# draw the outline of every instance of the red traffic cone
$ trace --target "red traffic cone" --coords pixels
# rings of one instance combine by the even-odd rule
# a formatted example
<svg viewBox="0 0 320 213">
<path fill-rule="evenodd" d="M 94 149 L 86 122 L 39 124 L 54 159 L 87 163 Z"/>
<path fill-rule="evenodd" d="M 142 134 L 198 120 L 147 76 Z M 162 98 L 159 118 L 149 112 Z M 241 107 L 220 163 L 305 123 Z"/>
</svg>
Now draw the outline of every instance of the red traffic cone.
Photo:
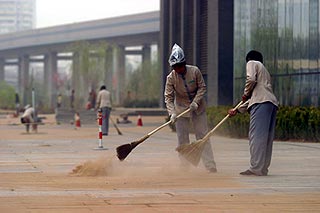
<svg viewBox="0 0 320 213">
<path fill-rule="evenodd" d="M 142 118 L 140 114 L 138 116 L 137 126 L 143 126 Z"/>
</svg>

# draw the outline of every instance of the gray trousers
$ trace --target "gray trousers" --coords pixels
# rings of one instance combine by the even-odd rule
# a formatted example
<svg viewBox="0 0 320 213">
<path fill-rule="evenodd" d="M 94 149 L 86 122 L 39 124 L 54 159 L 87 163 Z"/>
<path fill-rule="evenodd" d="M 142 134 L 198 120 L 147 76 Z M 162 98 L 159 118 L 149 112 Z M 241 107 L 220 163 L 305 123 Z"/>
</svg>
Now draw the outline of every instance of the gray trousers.
<svg viewBox="0 0 320 213">
<path fill-rule="evenodd" d="M 274 135 L 275 131 L 276 117 L 277 107 L 268 101 L 264 103 L 258 104 L 253 105 L 250 110 L 250 119 L 249 138 L 250 156 L 251 154 L 250 161 L 250 171 L 258 175 L 268 175 L 268 169 L 271 163 L 272 151 Z"/>
<path fill-rule="evenodd" d="M 195 134 L 197 140 L 201 139 L 205 136 L 208 131 L 207 123 L 207 119 L 206 112 L 204 112 L 198 115 L 195 114 L 197 113 L 192 112 L 191 114 L 191 118 Z M 176 124 L 176 130 L 178 138 L 178 144 L 179 146 L 183 144 L 188 144 L 190 143 L 189 134 L 189 128 L 190 118 L 184 117 L 182 117 L 177 119 Z M 204 150 L 201 157 L 202 161 L 207 170 L 214 168 L 216 168 L 216 166 L 210 141 L 209 139 L 205 144 Z M 182 157 L 179 158 L 183 161 Z"/>
<path fill-rule="evenodd" d="M 109 125 L 109 121 L 110 113 L 111 109 L 108 107 L 103 107 L 101 108 L 102 112 L 102 134 L 104 135 L 108 135 Z"/>
</svg>

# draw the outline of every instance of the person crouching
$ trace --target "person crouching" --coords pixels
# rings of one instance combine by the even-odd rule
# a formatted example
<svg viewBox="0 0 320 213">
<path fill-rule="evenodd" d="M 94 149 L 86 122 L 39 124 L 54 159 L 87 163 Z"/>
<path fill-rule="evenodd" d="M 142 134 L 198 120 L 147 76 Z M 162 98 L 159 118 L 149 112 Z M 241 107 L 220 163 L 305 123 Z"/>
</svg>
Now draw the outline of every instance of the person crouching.
<svg viewBox="0 0 320 213">
<path fill-rule="evenodd" d="M 22 116 L 21 117 L 21 123 L 26 125 L 26 132 L 29 133 L 30 125 L 31 123 L 32 127 L 32 131 L 37 132 L 37 124 L 35 122 L 35 113 L 34 108 L 29 105 L 26 105 L 24 108 L 25 110 Z"/>
</svg>

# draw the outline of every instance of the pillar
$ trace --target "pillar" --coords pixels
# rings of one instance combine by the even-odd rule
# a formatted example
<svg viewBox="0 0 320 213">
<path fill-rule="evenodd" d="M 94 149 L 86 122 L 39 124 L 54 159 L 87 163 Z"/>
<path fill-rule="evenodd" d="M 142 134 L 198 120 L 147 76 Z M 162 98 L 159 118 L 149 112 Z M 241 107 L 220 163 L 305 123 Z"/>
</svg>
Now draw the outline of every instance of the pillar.
<svg viewBox="0 0 320 213">
<path fill-rule="evenodd" d="M 72 70 L 71 83 L 68 93 L 69 91 L 68 96 L 71 97 L 72 90 L 76 91 L 75 92 L 75 96 L 77 96 L 79 92 L 78 93 L 80 81 L 80 74 L 79 76 L 81 66 L 81 62 L 80 53 L 78 52 L 73 52 L 72 63 Z M 70 102 L 66 105 L 70 108 L 71 108 L 71 101 L 69 101 Z M 70 100 L 70 98 L 68 99 Z"/>
<path fill-rule="evenodd" d="M 144 45 L 142 48 L 142 69 L 145 70 L 150 70 L 151 68 L 151 46 L 149 45 Z"/>
<path fill-rule="evenodd" d="M 145 64 L 150 64 L 151 62 L 151 46 L 148 44 L 147 44 L 143 46 L 142 51 L 142 63 Z"/>
<path fill-rule="evenodd" d="M 104 79 L 103 83 L 106 84 L 107 90 L 111 92 L 111 94 L 114 89 L 112 84 L 113 80 L 114 63 L 113 62 L 113 49 L 112 47 L 108 47 L 105 51 L 105 72 Z M 100 84 L 99 87 L 101 86 Z"/>
<path fill-rule="evenodd" d="M 119 45 L 114 51 L 113 64 L 115 65 L 113 66 L 115 75 L 113 77 L 113 86 L 115 90 L 115 101 L 114 103 L 118 105 L 124 104 L 123 103 L 125 96 L 125 90 L 124 92 L 125 86 L 125 47 Z"/>
<path fill-rule="evenodd" d="M 19 92 L 21 96 L 21 101 L 23 106 L 27 104 L 31 104 L 31 89 L 29 83 L 29 59 L 29 55 L 24 55 L 19 57 L 19 68 L 18 75 L 19 77 L 18 82 Z"/>
<path fill-rule="evenodd" d="M 164 92 L 166 80 L 166 77 L 168 73 L 170 68 L 168 63 L 169 51 L 170 51 L 169 44 L 169 24 L 168 24 L 170 19 L 169 16 L 169 1 L 165 0 L 161 0 L 160 3 L 160 44 L 159 48 L 160 58 L 160 70 L 162 71 L 162 75 L 160 81 L 161 85 L 160 106 L 160 107 L 164 108 L 165 107 L 164 98 Z"/>
<path fill-rule="evenodd" d="M 4 66 L 5 68 L 5 62 L 4 58 L 0 58 L 0 82 L 5 80 L 5 71 Z"/>
<path fill-rule="evenodd" d="M 57 53 L 55 52 L 50 52 L 45 55 L 44 74 L 44 79 L 46 87 L 48 100 L 48 105 L 53 108 L 54 108 L 56 103 L 57 89 L 57 82 L 59 75 L 58 77 L 57 64 Z"/>
</svg>

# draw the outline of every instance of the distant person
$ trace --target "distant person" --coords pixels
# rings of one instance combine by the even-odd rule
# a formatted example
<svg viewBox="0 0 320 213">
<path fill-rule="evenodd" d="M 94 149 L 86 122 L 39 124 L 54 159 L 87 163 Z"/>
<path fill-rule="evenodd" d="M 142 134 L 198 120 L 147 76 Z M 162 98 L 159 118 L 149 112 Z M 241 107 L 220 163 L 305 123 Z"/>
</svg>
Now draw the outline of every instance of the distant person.
<svg viewBox="0 0 320 213">
<path fill-rule="evenodd" d="M 85 108 L 88 110 L 90 110 L 92 106 L 91 98 L 92 98 L 91 92 L 90 90 L 89 94 Z"/>
<path fill-rule="evenodd" d="M 57 97 L 57 108 L 61 108 L 62 104 L 62 95 L 60 92 Z"/>
<path fill-rule="evenodd" d="M 88 100 L 86 105 L 86 109 L 88 110 L 93 109 L 95 109 L 96 99 L 96 93 L 94 89 L 92 89 L 89 94 Z"/>
<path fill-rule="evenodd" d="M 74 109 L 74 105 L 75 95 L 75 91 L 76 90 L 72 89 L 70 97 L 70 108 L 73 109 Z"/>
<path fill-rule="evenodd" d="M 32 126 L 32 130 L 35 132 L 37 132 L 37 124 L 35 122 L 36 117 L 34 108 L 29 105 L 26 105 L 24 108 L 25 110 L 22 116 L 21 117 L 21 123 L 24 124 L 25 124 L 27 133 L 29 133 L 29 130 L 31 124 Z"/>
<path fill-rule="evenodd" d="M 128 119 L 128 114 L 126 113 L 123 114 L 120 114 L 120 116 L 122 119 L 123 120 L 119 120 L 117 117 L 116 122 L 119 124 L 128 124 L 133 122 Z"/>
<path fill-rule="evenodd" d="M 90 94 L 90 98 L 91 108 L 94 109 L 95 109 L 96 101 L 96 95 L 97 97 L 95 89 L 92 89 Z"/>
<path fill-rule="evenodd" d="M 75 125 L 75 129 L 80 128 L 81 127 L 81 123 L 80 116 L 79 112 L 75 112 L 74 119 Z"/>
<path fill-rule="evenodd" d="M 15 93 L 15 103 L 16 113 L 16 117 L 18 117 L 20 112 L 20 101 L 19 94 L 17 93 Z"/>
<path fill-rule="evenodd" d="M 96 108 L 102 110 L 102 134 L 106 136 L 107 134 L 108 136 L 109 124 L 109 120 L 111 109 L 111 95 L 109 91 L 107 90 L 105 85 L 100 86 L 100 90 L 97 97 Z"/>
<path fill-rule="evenodd" d="M 270 74 L 263 64 L 263 57 L 261 53 L 252 49 L 246 56 L 246 81 L 244 90 L 241 101 L 246 102 L 237 110 L 230 109 L 228 112 L 230 116 L 234 116 L 239 112 L 243 113 L 247 111 L 250 113 L 249 141 L 250 153 L 250 166 L 248 170 L 240 173 L 242 175 L 249 175 L 266 176 L 268 173 L 268 169 L 271 163 L 272 151 L 276 120 L 276 114 L 278 107 L 278 102 L 273 92 L 271 82 Z"/>
<path fill-rule="evenodd" d="M 175 44 L 172 49 L 169 59 L 169 63 L 172 68 L 171 73 L 167 76 L 164 93 L 166 106 L 168 112 L 172 123 L 175 123 L 179 146 L 190 143 L 189 134 L 189 125 L 191 119 L 197 140 L 201 139 L 208 133 L 206 110 L 206 105 L 204 97 L 206 92 L 206 86 L 201 72 L 198 67 L 186 64 L 186 62 L 182 48 Z M 210 140 L 208 140 L 205 145 L 201 158 L 204 165 L 208 172 L 215 173 L 217 171 Z M 188 109 L 190 107 L 191 112 L 184 116 L 177 119 L 177 115 Z M 186 162 L 181 155 L 181 160 L 182 166 L 187 166 Z"/>
</svg>

